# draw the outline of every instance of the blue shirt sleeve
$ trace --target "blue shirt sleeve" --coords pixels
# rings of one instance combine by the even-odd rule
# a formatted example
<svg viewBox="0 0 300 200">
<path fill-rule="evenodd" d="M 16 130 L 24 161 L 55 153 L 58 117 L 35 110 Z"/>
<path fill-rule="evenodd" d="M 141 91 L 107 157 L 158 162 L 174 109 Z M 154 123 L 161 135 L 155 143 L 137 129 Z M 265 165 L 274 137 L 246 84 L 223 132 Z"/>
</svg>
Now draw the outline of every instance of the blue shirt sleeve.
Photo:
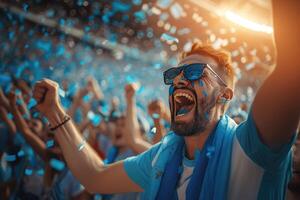
<svg viewBox="0 0 300 200">
<path fill-rule="evenodd" d="M 127 174 L 130 178 L 132 180 L 142 188 L 145 190 L 148 188 L 150 182 L 152 169 L 152 161 L 156 154 L 160 146 L 160 143 L 158 143 L 150 148 L 150 149 L 143 153 L 133 157 L 130 157 L 124 160 L 124 167 Z"/>
<path fill-rule="evenodd" d="M 263 144 L 261 140 L 254 120 L 251 112 L 250 112 L 246 121 L 240 124 L 237 129 L 236 135 L 239 142 L 242 148 L 249 158 L 257 164 L 266 170 L 275 170 L 283 167 L 289 157 L 289 152 L 295 140 L 295 136 L 291 139 L 289 143 L 284 145 L 279 149 L 275 151 L 270 149 L 267 145 Z"/>
</svg>

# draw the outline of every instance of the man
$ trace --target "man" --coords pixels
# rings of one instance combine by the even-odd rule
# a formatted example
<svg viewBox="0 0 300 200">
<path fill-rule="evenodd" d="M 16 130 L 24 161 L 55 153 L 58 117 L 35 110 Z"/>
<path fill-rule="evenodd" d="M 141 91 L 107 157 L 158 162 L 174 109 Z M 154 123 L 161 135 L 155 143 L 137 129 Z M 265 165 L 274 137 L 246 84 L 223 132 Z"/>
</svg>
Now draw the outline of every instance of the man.
<svg viewBox="0 0 300 200">
<path fill-rule="evenodd" d="M 55 136 L 59 143 L 69 167 L 73 173 L 89 191 L 101 193 L 143 192 L 143 199 L 280 199 L 284 199 L 286 186 L 289 178 L 290 158 L 290 148 L 294 140 L 300 112 L 299 104 L 300 100 L 299 85 L 300 78 L 298 56 L 300 52 L 299 43 L 299 30 L 297 25 L 299 5 L 298 1 L 282 2 L 275 1 L 273 5 L 273 10 L 275 33 L 275 39 L 277 47 L 277 67 L 259 90 L 252 105 L 248 119 L 238 127 L 230 118 L 224 115 L 228 102 L 233 97 L 234 81 L 229 59 L 224 53 L 196 45 L 182 58 L 178 68 L 170 69 L 164 73 L 164 82 L 170 85 L 170 106 L 173 132 L 164 137 L 162 141 L 142 154 L 105 167 L 102 162 L 88 145 L 84 146 L 84 142 L 73 124 L 65 114 L 59 103 L 57 92 L 59 85 L 49 80 L 42 80 L 35 85 L 34 96 L 39 103 L 37 107 L 48 119 L 56 133 Z"/>
</svg>

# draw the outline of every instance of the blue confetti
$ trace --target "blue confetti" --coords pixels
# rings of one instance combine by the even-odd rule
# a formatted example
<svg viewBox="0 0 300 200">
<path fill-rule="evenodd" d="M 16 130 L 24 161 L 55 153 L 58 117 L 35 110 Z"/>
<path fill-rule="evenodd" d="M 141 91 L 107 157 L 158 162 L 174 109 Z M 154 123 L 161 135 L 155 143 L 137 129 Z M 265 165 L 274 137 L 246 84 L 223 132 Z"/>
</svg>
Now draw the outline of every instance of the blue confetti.
<svg viewBox="0 0 300 200">
<path fill-rule="evenodd" d="M 53 147 L 54 145 L 54 141 L 52 138 L 50 141 L 49 139 L 46 143 L 46 148 L 48 149 Z"/>
<path fill-rule="evenodd" d="M 37 170 L 36 174 L 40 176 L 43 176 L 45 174 L 45 170 L 44 169 L 41 169 Z"/>
<path fill-rule="evenodd" d="M 20 150 L 17 154 L 18 157 L 23 157 L 25 154 L 26 153 L 22 150 Z"/>
<path fill-rule="evenodd" d="M 92 122 L 93 126 L 95 126 L 95 127 L 99 125 L 102 119 L 100 115 L 93 113 L 95 112 L 89 111 L 87 114 L 88 119 Z"/>
<path fill-rule="evenodd" d="M 22 115 L 23 118 L 27 120 L 31 119 L 30 118 L 30 114 L 28 113 L 26 113 Z"/>
<path fill-rule="evenodd" d="M 15 33 L 13 32 L 9 32 L 9 40 L 12 40 L 14 37 Z"/>
<path fill-rule="evenodd" d="M 33 170 L 31 169 L 27 169 L 29 168 L 25 169 L 25 175 L 29 176 L 33 174 Z"/>
<path fill-rule="evenodd" d="M 57 159 L 52 158 L 51 160 L 50 158 L 50 163 L 49 161 L 51 167 L 56 170 L 58 171 L 62 171 L 65 167 L 65 166 L 64 162 L 61 161 Z"/>
<path fill-rule="evenodd" d="M 55 13 L 56 12 L 52 9 L 48 9 L 50 10 L 47 10 L 46 15 L 49 19 L 50 18 L 54 17 Z"/>
<path fill-rule="evenodd" d="M 13 114 L 12 113 L 8 113 L 7 116 L 8 119 L 11 120 L 13 119 Z"/>
<path fill-rule="evenodd" d="M 123 3 L 119 1 L 118 2 L 114 1 L 112 4 L 112 9 L 116 12 L 124 12 L 124 13 L 129 11 L 131 9 L 131 5 L 129 4 Z"/>
<path fill-rule="evenodd" d="M 160 38 L 161 38 L 162 41 L 166 41 L 171 43 L 175 43 L 173 42 L 177 43 L 180 41 L 176 38 L 168 34 L 164 33 L 163 33 Z"/>
<path fill-rule="evenodd" d="M 46 117 L 42 117 L 42 119 L 43 123 L 48 124 L 49 124 L 49 122 L 47 118 Z"/>
<path fill-rule="evenodd" d="M 26 13 L 28 11 L 29 5 L 27 4 L 23 4 L 23 9 Z"/>
<path fill-rule="evenodd" d="M 138 11 L 134 13 L 134 16 L 137 22 L 142 22 L 146 20 L 146 13 L 142 10 L 140 11 Z"/>
<path fill-rule="evenodd" d="M 65 98 L 66 94 L 66 93 L 63 89 L 59 88 L 58 91 L 59 96 Z"/>
<path fill-rule="evenodd" d="M 173 1 L 174 0 L 158 0 L 157 3 L 157 5 L 161 8 L 165 9 L 168 8 Z"/>
<path fill-rule="evenodd" d="M 156 69 L 160 69 L 164 66 L 160 63 L 156 63 L 156 65 L 155 63 L 153 67 Z"/>
<path fill-rule="evenodd" d="M 136 93 L 139 95 L 143 94 L 145 91 L 145 87 L 144 86 L 140 86 Z"/>
<path fill-rule="evenodd" d="M 132 0 L 132 3 L 135 5 L 141 5 L 142 1 L 143 0 Z"/>
<path fill-rule="evenodd" d="M 188 34 L 192 31 L 188 28 L 184 28 L 177 31 L 179 32 L 176 32 L 180 35 Z"/>
<path fill-rule="evenodd" d="M 33 118 L 38 118 L 40 116 L 39 112 L 35 112 L 32 114 Z"/>
<path fill-rule="evenodd" d="M 126 81 L 125 79 L 126 83 L 128 83 L 129 84 L 137 82 L 136 78 L 131 75 L 127 75 L 126 77 Z"/>
<path fill-rule="evenodd" d="M 13 162 L 16 161 L 16 157 L 17 159 L 16 155 L 12 154 L 14 155 L 6 155 L 5 160 L 9 162 Z"/>
<path fill-rule="evenodd" d="M 22 94 L 21 90 L 17 89 L 15 91 L 16 96 L 17 95 L 21 95 Z"/>
<path fill-rule="evenodd" d="M 23 103 L 24 102 L 20 99 L 17 99 L 16 102 L 17 105 L 22 105 Z"/>
<path fill-rule="evenodd" d="M 179 3 L 175 3 L 171 6 L 170 11 L 171 13 L 174 18 L 177 19 L 181 18 L 184 14 L 184 10 L 183 9 L 180 5 Z"/>
<path fill-rule="evenodd" d="M 56 56 L 60 56 L 64 55 L 65 51 L 65 47 L 62 45 L 58 45 L 56 52 Z"/>
<path fill-rule="evenodd" d="M 8 83 L 11 82 L 11 77 L 7 75 L 3 74 L 0 74 L 0 85 L 3 86 Z"/>
<path fill-rule="evenodd" d="M 37 103 L 35 99 L 31 98 L 29 101 L 27 106 L 28 110 L 29 110 L 35 106 L 37 105 Z"/>
<path fill-rule="evenodd" d="M 91 94 L 86 94 L 86 95 L 82 97 L 83 102 L 87 103 L 91 100 L 92 96 Z"/>
</svg>

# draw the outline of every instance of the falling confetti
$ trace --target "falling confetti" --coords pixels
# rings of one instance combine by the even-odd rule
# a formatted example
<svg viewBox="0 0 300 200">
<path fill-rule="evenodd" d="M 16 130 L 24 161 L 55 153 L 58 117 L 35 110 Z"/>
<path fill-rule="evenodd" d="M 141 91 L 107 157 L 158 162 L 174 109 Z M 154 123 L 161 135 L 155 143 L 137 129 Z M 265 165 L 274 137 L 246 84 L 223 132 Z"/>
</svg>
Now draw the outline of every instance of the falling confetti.
<svg viewBox="0 0 300 200">
<path fill-rule="evenodd" d="M 166 33 L 163 33 L 161 36 L 161 40 L 164 41 L 166 41 L 170 43 L 179 43 L 179 40 L 177 38 L 170 35 Z"/>
</svg>

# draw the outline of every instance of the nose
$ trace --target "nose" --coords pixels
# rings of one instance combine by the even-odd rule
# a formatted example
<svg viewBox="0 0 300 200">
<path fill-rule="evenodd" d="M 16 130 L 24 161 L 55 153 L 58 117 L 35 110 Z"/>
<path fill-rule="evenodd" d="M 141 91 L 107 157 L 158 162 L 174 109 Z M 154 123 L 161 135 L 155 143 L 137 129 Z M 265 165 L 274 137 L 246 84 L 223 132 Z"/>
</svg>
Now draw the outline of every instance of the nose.
<svg viewBox="0 0 300 200">
<path fill-rule="evenodd" d="M 189 85 L 190 81 L 188 81 L 184 76 L 182 71 L 179 75 L 174 78 L 173 83 L 175 87 L 184 87 L 188 86 L 188 83 Z"/>
</svg>

